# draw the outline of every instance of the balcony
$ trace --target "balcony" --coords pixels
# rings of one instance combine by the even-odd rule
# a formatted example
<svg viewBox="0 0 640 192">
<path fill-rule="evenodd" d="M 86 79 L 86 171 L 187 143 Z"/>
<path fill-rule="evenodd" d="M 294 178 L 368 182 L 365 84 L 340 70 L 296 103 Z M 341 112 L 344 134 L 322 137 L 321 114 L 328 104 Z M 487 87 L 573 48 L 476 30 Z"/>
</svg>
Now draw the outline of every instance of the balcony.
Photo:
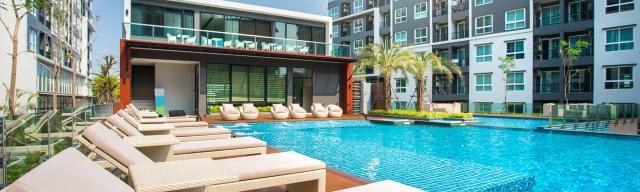
<svg viewBox="0 0 640 192">
<path fill-rule="evenodd" d="M 434 32 L 433 39 L 434 37 L 434 42 L 436 42 L 447 41 L 448 39 L 448 33 L 444 32 L 436 32 L 435 34 Z"/>
<path fill-rule="evenodd" d="M 451 5 L 453 12 L 459 12 L 468 10 L 468 6 L 469 6 L 468 0 L 453 0 L 451 4 L 453 5 Z"/>
<path fill-rule="evenodd" d="M 467 38 L 469 36 L 468 31 L 469 30 L 461 30 L 463 31 L 459 31 L 452 34 L 453 39 L 458 39 Z"/>
<path fill-rule="evenodd" d="M 447 0 L 437 0 L 434 5 L 434 8 L 433 17 L 435 17 L 448 14 Z"/>
<path fill-rule="evenodd" d="M 133 23 L 123 23 L 123 39 L 132 40 L 140 40 L 182 45 L 186 45 L 203 46 L 220 48 L 249 50 L 298 54 L 343 57 L 351 57 L 351 51 L 349 46 L 336 44 L 329 44 L 325 43 L 263 36 L 249 35 L 234 33 L 212 31 L 193 29 L 143 24 Z"/>
<path fill-rule="evenodd" d="M 537 83 L 539 84 L 535 84 L 534 89 L 534 93 L 559 93 L 561 85 L 558 83 L 551 83 L 541 84 Z"/>
<path fill-rule="evenodd" d="M 543 60 L 556 59 L 560 58 L 560 50 L 558 49 L 551 49 L 547 50 L 535 51 L 535 59 L 538 60 Z"/>
</svg>

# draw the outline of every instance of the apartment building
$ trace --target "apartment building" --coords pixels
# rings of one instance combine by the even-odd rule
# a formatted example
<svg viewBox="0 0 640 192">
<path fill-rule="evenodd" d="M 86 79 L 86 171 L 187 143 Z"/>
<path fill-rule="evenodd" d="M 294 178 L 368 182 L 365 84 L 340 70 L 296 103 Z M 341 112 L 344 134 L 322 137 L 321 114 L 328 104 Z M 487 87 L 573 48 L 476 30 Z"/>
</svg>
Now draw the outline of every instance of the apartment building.
<svg viewBox="0 0 640 192">
<path fill-rule="evenodd" d="M 54 74 L 53 70 L 56 63 L 62 63 L 59 79 L 59 90 L 58 107 L 63 108 L 71 107 L 72 102 L 71 97 L 73 87 L 72 84 L 74 71 L 72 69 L 76 64 L 76 93 L 78 105 L 91 101 L 91 70 L 92 66 L 91 59 L 91 37 L 94 32 L 92 9 L 92 0 L 72 0 L 66 9 L 70 11 L 70 18 L 64 23 L 58 23 L 53 20 L 52 13 L 42 9 L 33 11 L 23 19 L 19 29 L 19 53 L 20 51 L 17 73 L 17 89 L 32 92 L 38 93 L 37 102 L 30 105 L 40 109 L 48 109 L 52 107 L 52 94 L 54 90 Z M 6 40 L 0 46 L 0 51 L 4 54 L 0 59 L 3 63 L 0 67 L 0 81 L 9 86 L 11 75 L 11 57 L 4 55 L 11 53 L 10 36 L 5 32 L 1 32 L 0 39 Z M 7 14 L 2 16 L 8 24 L 13 24 L 15 20 L 12 14 Z M 62 47 L 56 47 L 56 38 L 62 38 L 69 49 Z M 7 101 L 7 93 L 3 86 L 0 97 L 3 102 Z M 56 25 L 63 25 L 62 34 L 56 34 Z M 73 60 L 65 54 L 53 54 L 54 52 L 61 53 L 68 52 L 73 55 Z M 9 0 L 2 0 L 2 4 L 10 4 Z M 23 103 L 27 100 L 17 101 Z"/>
<path fill-rule="evenodd" d="M 640 98 L 630 96 L 638 90 L 633 88 L 633 74 L 639 70 L 634 67 L 637 59 L 631 56 L 638 49 L 633 49 L 633 34 L 638 21 L 637 4 L 630 0 L 604 2 L 588 0 L 419 0 L 392 0 L 388 1 L 362 0 L 334 0 L 329 2 L 329 15 L 334 18 L 334 26 L 340 27 L 333 30 L 334 42 L 350 46 L 355 50 L 371 42 L 397 43 L 406 48 L 417 52 L 430 51 L 460 66 L 463 77 L 456 77 L 451 81 L 439 74 L 433 74 L 427 87 L 432 94 L 434 103 L 461 103 L 462 111 L 481 112 L 499 112 L 506 108 L 510 113 L 541 113 L 543 103 L 564 103 L 564 70 L 570 70 L 567 80 L 567 97 L 571 103 L 640 103 Z M 401 74 L 395 74 L 392 81 L 394 96 L 392 100 L 398 106 L 411 108 L 411 102 L 415 102 L 415 81 L 413 77 L 405 77 Z M 572 47 L 579 41 L 589 42 L 591 46 L 584 49 L 571 68 L 564 69 L 560 53 L 560 41 L 566 41 Z M 510 56 L 516 60 L 516 68 L 505 78 L 499 67 L 501 57 Z M 613 43 L 609 43 L 610 50 L 606 52 L 605 36 L 608 32 Z M 374 70 L 369 70 L 365 76 L 370 80 L 378 78 Z M 610 81 L 605 91 L 605 83 L 593 83 L 603 81 L 609 70 Z M 603 66 L 597 61 L 598 56 L 611 64 Z M 621 58 L 614 62 L 607 58 Z M 607 22 L 603 20 L 614 20 L 617 22 Z M 612 95 L 620 95 L 611 100 Z"/>
<path fill-rule="evenodd" d="M 339 104 L 347 114 L 351 112 L 352 93 L 351 78 L 353 63 L 351 56 L 351 49 L 347 46 L 331 44 L 332 21 L 330 17 L 227 1 L 187 0 L 178 1 L 168 0 L 124 0 L 123 36 L 120 45 L 121 105 L 135 103 L 149 109 L 163 105 L 166 113 L 171 110 L 182 110 L 189 114 L 206 114 L 208 108 L 226 103 L 239 104 L 251 102 L 258 106 L 269 106 L 276 103 L 286 104 L 297 103 L 308 110 L 312 103 Z M 164 90 L 164 98 L 157 98 L 156 90 Z"/>
</svg>

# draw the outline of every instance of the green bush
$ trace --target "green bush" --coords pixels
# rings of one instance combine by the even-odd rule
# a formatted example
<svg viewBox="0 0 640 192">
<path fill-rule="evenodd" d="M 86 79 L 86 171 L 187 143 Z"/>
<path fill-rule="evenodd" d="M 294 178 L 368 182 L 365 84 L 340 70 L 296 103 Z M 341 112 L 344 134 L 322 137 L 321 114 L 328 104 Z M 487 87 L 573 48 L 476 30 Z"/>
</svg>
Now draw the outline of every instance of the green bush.
<svg viewBox="0 0 640 192">
<path fill-rule="evenodd" d="M 456 113 L 434 112 L 420 112 L 413 110 L 391 110 L 389 111 L 377 109 L 369 111 L 369 114 L 380 115 L 396 116 L 412 118 L 438 119 L 443 118 L 451 118 L 470 119 L 474 116 L 470 113 Z"/>
<path fill-rule="evenodd" d="M 220 111 L 220 106 L 211 106 L 208 108 L 208 112 L 209 114 L 214 113 L 219 113 Z"/>
<path fill-rule="evenodd" d="M 257 107 L 258 111 L 261 112 L 270 112 L 270 106 L 261 106 Z"/>
</svg>

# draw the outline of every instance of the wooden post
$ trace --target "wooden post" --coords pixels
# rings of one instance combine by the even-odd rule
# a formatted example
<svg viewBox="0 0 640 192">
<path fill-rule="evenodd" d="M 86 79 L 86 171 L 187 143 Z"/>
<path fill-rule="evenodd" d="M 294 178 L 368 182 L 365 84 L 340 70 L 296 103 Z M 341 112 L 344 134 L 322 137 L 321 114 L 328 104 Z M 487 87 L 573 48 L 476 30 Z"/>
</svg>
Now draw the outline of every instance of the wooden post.
<svg viewBox="0 0 640 192">
<path fill-rule="evenodd" d="M 343 110 L 345 114 L 352 114 L 353 112 L 353 63 L 349 63 L 345 65 L 344 74 L 344 82 L 342 92 L 344 100 L 345 105 Z"/>
<path fill-rule="evenodd" d="M 130 54 L 130 50 L 126 44 L 126 40 L 122 39 L 120 41 L 120 105 L 120 109 L 124 109 L 126 105 L 128 105 L 131 101 L 131 77 Z"/>
</svg>

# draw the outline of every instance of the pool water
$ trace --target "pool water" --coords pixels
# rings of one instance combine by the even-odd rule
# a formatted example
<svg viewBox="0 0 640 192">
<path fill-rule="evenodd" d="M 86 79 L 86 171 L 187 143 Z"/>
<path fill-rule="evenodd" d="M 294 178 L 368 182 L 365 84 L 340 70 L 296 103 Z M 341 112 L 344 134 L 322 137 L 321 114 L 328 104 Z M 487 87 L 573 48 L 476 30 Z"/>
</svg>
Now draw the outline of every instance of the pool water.
<svg viewBox="0 0 640 192">
<path fill-rule="evenodd" d="M 523 175 L 531 175 L 535 180 L 534 191 L 638 191 L 640 187 L 640 139 L 625 137 L 605 137 L 601 136 L 535 131 L 532 126 L 530 130 L 491 128 L 484 126 L 453 128 L 419 125 L 410 125 L 398 126 L 373 123 L 359 119 L 358 121 L 320 121 L 273 123 L 239 124 L 229 126 L 234 132 L 253 136 L 266 141 L 272 146 L 284 150 L 293 150 L 324 161 L 330 166 L 342 171 L 373 181 L 391 179 L 423 189 L 431 191 L 483 191 L 481 184 L 513 178 L 524 178 Z M 492 119 L 494 124 L 504 122 L 514 125 L 523 125 L 530 120 L 518 119 Z M 518 191 L 512 188 L 505 191 Z"/>
<path fill-rule="evenodd" d="M 538 127 L 545 126 L 549 124 L 549 119 L 536 119 L 514 118 L 504 118 L 498 117 L 478 116 L 480 117 L 474 117 L 480 121 L 478 125 L 494 127 L 503 128 L 512 128 L 531 129 L 535 129 Z"/>
</svg>

